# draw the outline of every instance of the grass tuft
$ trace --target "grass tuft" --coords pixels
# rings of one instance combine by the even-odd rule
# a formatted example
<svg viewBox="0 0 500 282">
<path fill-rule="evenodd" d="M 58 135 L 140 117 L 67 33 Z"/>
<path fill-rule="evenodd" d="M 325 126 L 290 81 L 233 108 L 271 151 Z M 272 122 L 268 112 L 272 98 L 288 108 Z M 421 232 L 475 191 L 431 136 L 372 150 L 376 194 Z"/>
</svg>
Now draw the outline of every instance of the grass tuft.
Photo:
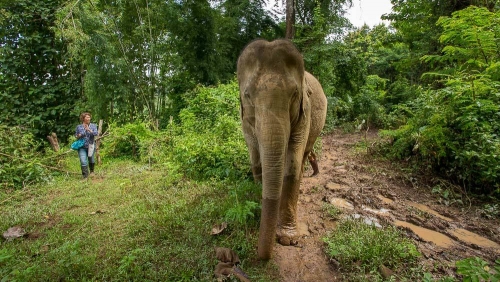
<svg viewBox="0 0 500 282">
<path fill-rule="evenodd" d="M 342 219 L 339 223 L 337 229 L 329 234 L 323 239 L 326 244 L 326 251 L 329 256 L 337 261 L 340 267 L 346 275 L 349 281 L 365 281 L 359 277 L 364 277 L 366 273 L 371 277 L 366 281 L 375 281 L 382 278 L 378 271 L 382 265 L 396 272 L 403 271 L 403 272 L 412 267 L 416 267 L 417 259 L 421 256 L 416 247 L 410 239 L 404 237 L 399 230 L 394 227 L 390 226 L 383 228 L 378 228 L 372 225 L 368 225 L 361 220 L 355 219 Z"/>
</svg>

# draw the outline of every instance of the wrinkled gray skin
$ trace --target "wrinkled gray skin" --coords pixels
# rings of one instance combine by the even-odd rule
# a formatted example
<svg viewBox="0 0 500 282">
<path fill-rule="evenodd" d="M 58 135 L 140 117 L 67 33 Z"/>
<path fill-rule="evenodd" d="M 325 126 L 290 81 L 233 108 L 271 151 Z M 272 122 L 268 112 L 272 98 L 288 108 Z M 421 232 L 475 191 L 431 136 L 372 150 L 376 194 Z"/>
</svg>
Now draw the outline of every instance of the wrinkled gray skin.
<svg viewBox="0 0 500 282">
<path fill-rule="evenodd" d="M 259 234 L 258 255 L 261 259 L 270 259 L 276 234 L 280 243 L 289 244 L 294 242 L 297 234 L 296 223 L 296 209 L 304 163 L 324 125 L 326 116 L 326 98 L 319 82 L 310 74 L 305 72 L 303 58 L 293 44 L 286 40 L 277 40 L 270 42 L 258 40 L 249 44 L 243 51 L 238 60 L 237 71 L 240 93 L 242 127 L 249 151 L 254 179 L 263 184 L 262 201 L 262 211 Z"/>
</svg>

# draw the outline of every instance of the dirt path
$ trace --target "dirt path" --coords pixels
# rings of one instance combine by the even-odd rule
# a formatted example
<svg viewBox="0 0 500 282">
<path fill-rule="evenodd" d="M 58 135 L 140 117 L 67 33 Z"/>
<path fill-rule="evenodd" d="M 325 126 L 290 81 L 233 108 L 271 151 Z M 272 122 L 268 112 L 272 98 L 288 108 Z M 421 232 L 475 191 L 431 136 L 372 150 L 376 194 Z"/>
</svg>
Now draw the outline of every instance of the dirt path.
<svg viewBox="0 0 500 282">
<path fill-rule="evenodd" d="M 355 215 L 368 221 L 383 225 L 390 224 L 398 226 L 406 232 L 407 236 L 414 240 L 423 256 L 421 263 L 430 266 L 437 265 L 434 271 L 434 275 L 453 275 L 454 271 L 449 266 L 453 266 L 455 261 L 475 255 L 491 262 L 500 257 L 500 220 L 489 220 L 480 216 L 479 210 L 468 203 L 455 207 L 447 206 L 439 203 L 439 197 L 431 192 L 428 179 L 420 179 L 402 171 L 401 166 L 372 158 L 366 156 L 366 149 L 355 150 L 356 144 L 364 139 L 364 134 L 331 134 L 323 138 L 323 148 L 319 163 L 320 175 L 313 177 L 304 177 L 301 187 L 298 206 L 298 219 L 301 238 L 299 247 L 288 247 L 276 245 L 274 259 L 279 268 L 282 281 L 341 281 L 341 276 L 324 253 L 322 238 L 327 232 L 335 229 L 336 222 L 325 218 L 322 208 L 324 204 L 331 203 L 342 208 L 345 215 Z M 367 137 L 369 144 L 378 138 L 376 132 L 370 132 Z M 307 170 L 305 175 L 311 174 Z"/>
</svg>

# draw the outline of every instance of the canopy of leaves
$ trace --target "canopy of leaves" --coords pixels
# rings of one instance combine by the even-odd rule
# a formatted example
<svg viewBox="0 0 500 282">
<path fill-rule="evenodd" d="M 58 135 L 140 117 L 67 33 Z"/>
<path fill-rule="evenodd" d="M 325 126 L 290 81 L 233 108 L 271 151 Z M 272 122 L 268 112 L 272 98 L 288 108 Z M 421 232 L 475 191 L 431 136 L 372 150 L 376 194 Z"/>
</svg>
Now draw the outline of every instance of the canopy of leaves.
<svg viewBox="0 0 500 282">
<path fill-rule="evenodd" d="M 78 65 L 68 60 L 65 41 L 57 39 L 51 28 L 54 24 L 55 18 L 55 13 L 62 1 L 56 0 L 22 0 L 18 1 L 0 1 L 0 57 L 0 123 L 12 126 L 23 125 L 38 138 L 43 138 L 51 132 L 56 132 L 64 140 L 66 135 L 73 129 L 72 123 L 74 114 L 73 110 L 75 102 L 81 98 L 81 73 Z"/>
</svg>

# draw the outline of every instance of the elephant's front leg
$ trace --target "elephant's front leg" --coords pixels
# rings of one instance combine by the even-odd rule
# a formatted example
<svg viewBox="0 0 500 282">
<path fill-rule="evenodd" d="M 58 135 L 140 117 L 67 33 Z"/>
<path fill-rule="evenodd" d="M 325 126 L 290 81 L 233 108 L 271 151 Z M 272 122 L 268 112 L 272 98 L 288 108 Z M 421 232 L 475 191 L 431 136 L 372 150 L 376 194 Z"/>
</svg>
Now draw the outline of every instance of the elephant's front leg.
<svg viewBox="0 0 500 282">
<path fill-rule="evenodd" d="M 279 221 L 277 234 L 279 243 L 283 245 L 296 245 L 297 243 L 296 239 L 297 235 L 297 205 L 303 168 L 303 153 L 300 153 L 301 149 L 294 146 L 290 146 L 287 153 L 287 158 L 283 185 L 280 202 L 279 217 Z"/>
</svg>

